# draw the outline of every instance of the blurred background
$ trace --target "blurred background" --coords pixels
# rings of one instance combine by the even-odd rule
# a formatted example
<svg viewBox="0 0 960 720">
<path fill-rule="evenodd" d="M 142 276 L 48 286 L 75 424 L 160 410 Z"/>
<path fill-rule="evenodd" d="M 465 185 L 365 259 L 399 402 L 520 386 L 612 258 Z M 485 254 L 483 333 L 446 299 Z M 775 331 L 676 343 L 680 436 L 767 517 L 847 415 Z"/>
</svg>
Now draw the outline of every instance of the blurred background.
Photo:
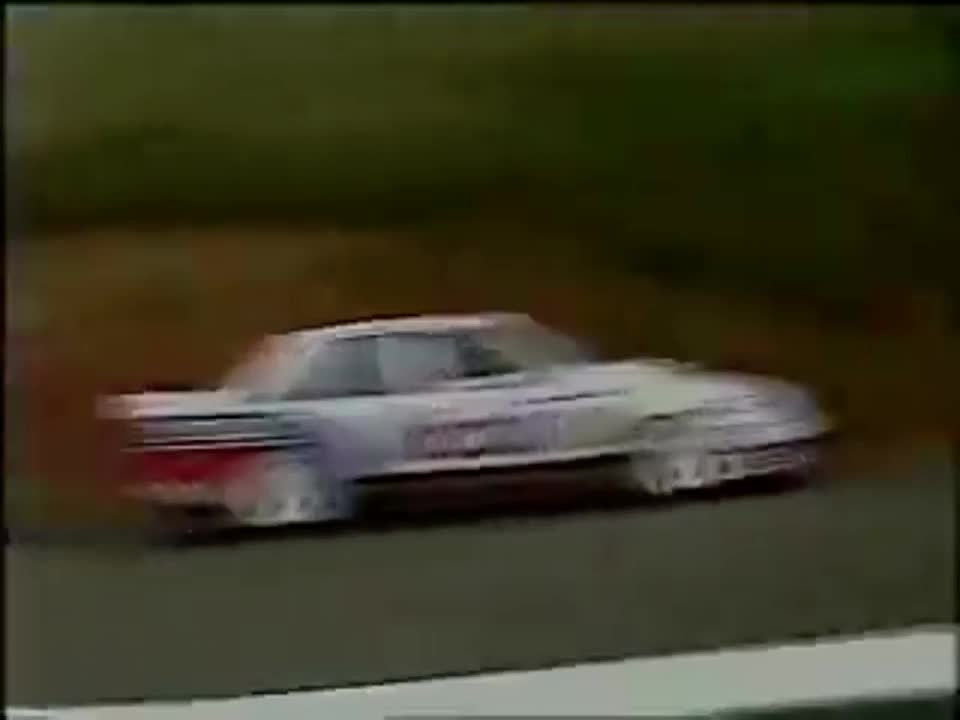
<svg viewBox="0 0 960 720">
<path fill-rule="evenodd" d="M 81 428 L 96 391 L 208 384 L 260 333 L 357 317 L 427 311 L 518 310 L 590 338 L 613 355 L 648 353 L 779 374 L 812 384 L 850 432 L 879 441 L 942 433 L 956 424 L 958 187 L 960 102 L 960 15 L 952 8 L 665 6 L 567 7 L 22 7 L 7 13 L 8 411 L 19 413 L 8 437 L 35 440 L 42 469 L 17 476 L 80 473 L 80 455 L 43 450 L 48 438 L 70 439 L 80 454 L 95 446 Z"/>
</svg>

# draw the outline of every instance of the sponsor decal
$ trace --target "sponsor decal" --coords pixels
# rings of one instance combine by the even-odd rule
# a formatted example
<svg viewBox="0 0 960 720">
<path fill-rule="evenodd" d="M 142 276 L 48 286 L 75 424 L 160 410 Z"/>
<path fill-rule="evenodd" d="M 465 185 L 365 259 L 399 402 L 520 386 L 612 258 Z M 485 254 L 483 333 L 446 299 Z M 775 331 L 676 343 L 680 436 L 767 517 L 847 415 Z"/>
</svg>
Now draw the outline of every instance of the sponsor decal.
<svg viewBox="0 0 960 720">
<path fill-rule="evenodd" d="M 558 445 L 561 426 L 561 417 L 553 413 L 536 413 L 531 415 L 514 417 L 492 417 L 476 419 L 461 419 L 416 426 L 406 432 L 405 449 L 408 456 L 419 459 L 469 458 L 492 454 L 505 454 L 542 452 Z"/>
</svg>

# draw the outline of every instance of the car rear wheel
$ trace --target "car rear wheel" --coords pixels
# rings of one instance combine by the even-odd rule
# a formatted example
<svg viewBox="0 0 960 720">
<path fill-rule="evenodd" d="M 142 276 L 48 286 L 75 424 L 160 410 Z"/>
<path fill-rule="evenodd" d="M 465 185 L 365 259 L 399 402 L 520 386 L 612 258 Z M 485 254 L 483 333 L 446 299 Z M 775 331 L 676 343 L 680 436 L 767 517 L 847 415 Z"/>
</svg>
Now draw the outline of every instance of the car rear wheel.
<svg viewBox="0 0 960 720">
<path fill-rule="evenodd" d="M 267 527 L 312 522 L 323 517 L 327 501 L 324 485 L 309 466 L 291 454 L 277 452 L 266 454 L 254 461 L 242 475 L 228 485 L 225 493 L 224 504 L 238 526 Z"/>
</svg>

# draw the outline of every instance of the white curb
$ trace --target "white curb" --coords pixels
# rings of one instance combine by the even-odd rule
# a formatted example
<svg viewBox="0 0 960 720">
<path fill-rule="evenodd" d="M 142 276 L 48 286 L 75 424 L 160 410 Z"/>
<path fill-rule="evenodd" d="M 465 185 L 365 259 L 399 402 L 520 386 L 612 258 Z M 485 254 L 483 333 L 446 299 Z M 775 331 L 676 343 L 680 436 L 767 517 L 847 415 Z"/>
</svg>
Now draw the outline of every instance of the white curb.
<svg viewBox="0 0 960 720">
<path fill-rule="evenodd" d="M 465 715 L 611 716 L 688 715 L 799 704 L 842 702 L 861 699 L 894 699 L 924 693 L 945 694 L 956 691 L 957 628 L 919 629 L 893 634 L 643 659 L 533 671 L 483 675 L 341 689 L 180 703 L 20 710 L 8 708 L 8 718 L 60 720 L 315 720 L 320 717 L 346 720 Z"/>
</svg>

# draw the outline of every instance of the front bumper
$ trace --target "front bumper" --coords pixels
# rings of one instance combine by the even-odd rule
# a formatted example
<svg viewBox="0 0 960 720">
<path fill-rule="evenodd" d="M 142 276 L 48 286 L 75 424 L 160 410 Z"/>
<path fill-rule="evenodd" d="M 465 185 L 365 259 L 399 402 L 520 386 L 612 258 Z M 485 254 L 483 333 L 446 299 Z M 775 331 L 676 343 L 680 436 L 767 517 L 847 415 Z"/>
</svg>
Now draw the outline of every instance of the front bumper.
<svg viewBox="0 0 960 720">
<path fill-rule="evenodd" d="M 702 458 L 703 475 L 706 479 L 719 482 L 756 476 L 781 473 L 802 472 L 817 465 L 819 458 L 819 449 L 814 443 L 793 443 L 735 450 L 707 451 Z"/>
<path fill-rule="evenodd" d="M 647 477 L 656 476 L 658 486 L 673 489 L 690 489 L 712 487 L 732 482 L 767 476 L 808 475 L 821 463 L 822 443 L 820 438 L 792 442 L 724 449 L 696 448 L 665 451 L 643 451 L 634 458 L 635 470 Z"/>
</svg>

